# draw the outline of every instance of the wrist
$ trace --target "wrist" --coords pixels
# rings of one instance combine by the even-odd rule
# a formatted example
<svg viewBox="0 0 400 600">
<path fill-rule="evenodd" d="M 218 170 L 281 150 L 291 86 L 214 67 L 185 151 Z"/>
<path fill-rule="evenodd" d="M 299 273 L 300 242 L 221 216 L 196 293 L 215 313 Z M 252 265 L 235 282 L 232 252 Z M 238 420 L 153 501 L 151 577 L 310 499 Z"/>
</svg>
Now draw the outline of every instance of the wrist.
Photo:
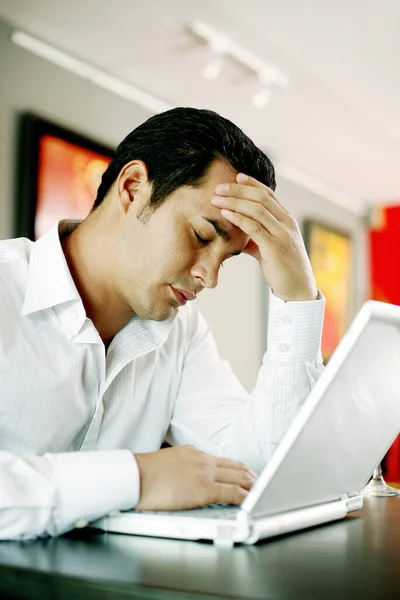
<svg viewBox="0 0 400 600">
<path fill-rule="evenodd" d="M 313 301 L 318 299 L 319 297 L 318 289 L 316 288 L 305 290 L 301 290 L 291 293 L 292 294 L 287 293 L 281 294 L 272 289 L 273 294 L 285 302 Z"/>
</svg>

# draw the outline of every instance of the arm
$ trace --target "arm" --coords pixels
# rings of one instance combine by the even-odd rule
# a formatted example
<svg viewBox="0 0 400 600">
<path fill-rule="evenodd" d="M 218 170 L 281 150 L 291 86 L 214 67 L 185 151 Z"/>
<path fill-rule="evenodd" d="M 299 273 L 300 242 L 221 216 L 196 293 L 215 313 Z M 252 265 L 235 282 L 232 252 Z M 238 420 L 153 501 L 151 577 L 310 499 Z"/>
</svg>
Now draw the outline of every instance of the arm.
<svg viewBox="0 0 400 600">
<path fill-rule="evenodd" d="M 244 465 L 236 461 L 205 454 L 192 447 L 184 446 L 134 456 L 126 449 L 106 452 L 79 452 L 20 457 L 7 452 L 0 452 L 0 540 L 26 540 L 44 536 L 56 536 L 76 527 L 85 526 L 88 522 L 115 510 L 126 510 L 134 508 L 167 510 L 190 508 L 216 502 L 240 504 L 255 481 L 255 474 Z"/>
<path fill-rule="evenodd" d="M 192 335 L 184 366 L 179 394 L 176 401 L 167 441 L 173 444 L 193 444 L 202 451 L 242 461 L 259 473 L 283 437 L 323 369 L 321 356 L 319 351 L 324 307 L 324 299 L 308 302 L 284 302 L 271 295 L 269 316 L 268 347 L 254 390 L 250 395 L 244 390 L 226 363 L 220 360 L 216 347 L 208 326 L 198 312 L 193 310 L 190 324 Z"/>
<path fill-rule="evenodd" d="M 248 242 L 244 251 L 258 260 L 264 279 L 275 293 L 271 296 L 268 350 L 263 362 L 256 386 L 249 399 L 231 373 L 224 373 L 211 336 L 204 323 L 192 324 L 192 340 L 188 350 L 182 382 L 171 425 L 171 442 L 180 443 L 189 440 L 208 451 L 222 453 L 243 460 L 259 472 L 287 430 L 322 370 L 320 347 L 324 302 L 318 294 L 311 266 L 298 225 L 293 218 L 280 203 L 272 190 L 254 179 L 243 174 L 237 174 L 236 183 L 223 184 L 216 187 L 216 195 L 210 201 L 221 210 L 221 216 L 248 236 Z"/>
<path fill-rule="evenodd" d="M 130 508 L 136 504 L 139 496 L 139 480 L 137 466 L 132 454 L 126 450 L 118 450 L 110 452 L 79 452 L 20 457 L 7 452 L 0 452 L 0 540 L 15 539 L 24 540 L 46 535 L 55 536 L 73 528 L 80 522 L 84 524 L 113 510 L 121 510 Z"/>
</svg>

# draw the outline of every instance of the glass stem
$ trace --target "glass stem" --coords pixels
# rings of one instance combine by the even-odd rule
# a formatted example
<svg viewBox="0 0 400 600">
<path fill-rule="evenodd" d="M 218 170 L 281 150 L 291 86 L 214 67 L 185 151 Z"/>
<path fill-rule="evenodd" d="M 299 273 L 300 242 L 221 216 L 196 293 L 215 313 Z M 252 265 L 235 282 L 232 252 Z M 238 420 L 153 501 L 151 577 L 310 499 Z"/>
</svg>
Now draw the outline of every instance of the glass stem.
<svg viewBox="0 0 400 600">
<path fill-rule="evenodd" d="M 376 468 L 373 473 L 373 479 L 377 479 L 378 480 L 382 479 L 382 472 L 381 463 L 379 463 L 379 464 Z"/>
</svg>

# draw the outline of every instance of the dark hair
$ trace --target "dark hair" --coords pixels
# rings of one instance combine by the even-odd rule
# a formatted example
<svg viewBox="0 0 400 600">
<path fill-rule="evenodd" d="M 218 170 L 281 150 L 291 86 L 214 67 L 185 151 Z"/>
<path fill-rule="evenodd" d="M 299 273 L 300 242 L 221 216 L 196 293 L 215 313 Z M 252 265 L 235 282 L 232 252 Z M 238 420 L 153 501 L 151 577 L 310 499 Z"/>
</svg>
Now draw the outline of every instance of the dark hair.
<svg viewBox="0 0 400 600">
<path fill-rule="evenodd" d="M 116 180 L 123 166 L 132 160 L 142 160 L 147 166 L 149 180 L 152 184 L 152 193 L 149 205 L 156 208 L 163 202 L 166 197 L 178 188 L 185 185 L 192 186 L 200 185 L 208 168 L 215 159 L 222 158 L 228 161 L 234 169 L 253 177 L 274 190 L 276 185 L 273 165 L 269 159 L 235 124 L 212 111 L 180 107 L 153 116 L 135 129 L 120 143 L 107 169 L 102 177 L 93 209 L 98 207 Z"/>
</svg>

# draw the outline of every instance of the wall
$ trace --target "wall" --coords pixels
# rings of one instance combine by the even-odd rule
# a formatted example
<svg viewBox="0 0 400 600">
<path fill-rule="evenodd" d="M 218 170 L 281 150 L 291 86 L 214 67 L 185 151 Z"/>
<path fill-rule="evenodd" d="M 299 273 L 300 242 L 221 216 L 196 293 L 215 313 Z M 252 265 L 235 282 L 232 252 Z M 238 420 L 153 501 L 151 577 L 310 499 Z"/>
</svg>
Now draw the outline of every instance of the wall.
<svg viewBox="0 0 400 600">
<path fill-rule="evenodd" d="M 351 302 L 351 314 L 353 315 L 367 298 L 369 276 L 368 271 L 368 242 L 367 231 L 363 219 L 359 216 L 341 206 L 284 179 L 278 179 L 277 193 L 288 210 L 294 215 L 301 227 L 305 220 L 312 218 L 347 232 L 351 235 L 353 243 L 352 268 L 352 274 L 353 286 Z"/>
<path fill-rule="evenodd" d="M 127 101 L 16 46 L 10 40 L 10 27 L 0 19 L 0 240 L 13 235 L 13 212 L 15 164 L 16 149 L 15 144 L 17 114 L 21 111 L 30 110 L 50 120 L 112 146 L 117 145 L 126 134 L 152 114 L 148 111 Z"/>
<path fill-rule="evenodd" d="M 146 110 L 114 95 L 12 44 L 9 39 L 10 27 L 0 20 L 0 239 L 11 237 L 13 233 L 13 218 L 16 118 L 19 111 L 30 110 L 58 123 L 94 138 L 101 142 L 114 146 L 132 129 L 150 115 Z M 199 305 L 212 327 L 221 355 L 228 360 L 246 388 L 250 389 L 254 382 L 266 341 L 266 286 L 262 283 L 257 264 L 247 256 L 241 256 L 228 262 L 221 273 L 218 290 L 205 291 L 199 301 Z M 365 294 L 366 268 L 365 242 L 361 222 L 350 212 L 281 179 L 278 188 L 279 198 L 300 222 L 307 217 L 320 217 L 326 221 L 349 229 L 355 236 L 356 260 L 354 306 L 359 306 Z"/>
</svg>

